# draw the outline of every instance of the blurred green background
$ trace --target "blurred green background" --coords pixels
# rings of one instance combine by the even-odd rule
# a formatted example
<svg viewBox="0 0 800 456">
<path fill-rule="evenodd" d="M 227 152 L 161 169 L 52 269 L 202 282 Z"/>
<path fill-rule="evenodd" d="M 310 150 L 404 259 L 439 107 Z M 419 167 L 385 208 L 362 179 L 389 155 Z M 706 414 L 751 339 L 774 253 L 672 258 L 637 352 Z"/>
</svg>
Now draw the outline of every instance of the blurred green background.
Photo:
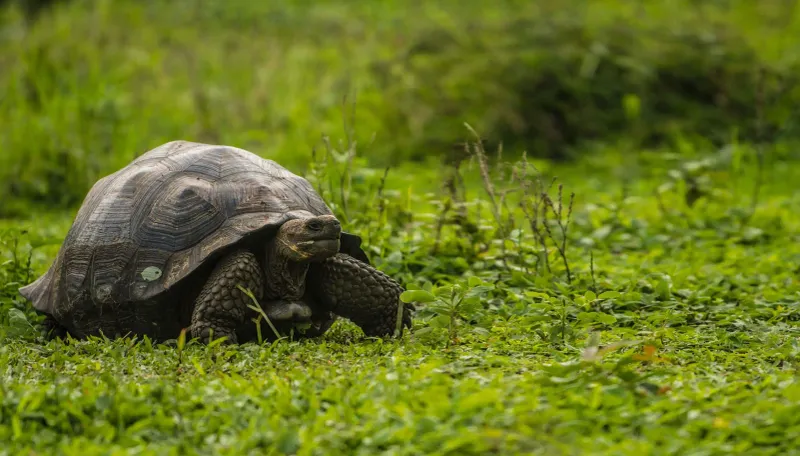
<svg viewBox="0 0 800 456">
<path fill-rule="evenodd" d="M 797 127 L 800 10 L 795 1 L 569 0 L 469 2 L 443 1 L 351 1 L 149 0 L 4 0 L 0 14 L 0 216 L 19 216 L 36 206 L 74 208 L 97 178 L 122 167 L 137 155 L 172 139 L 232 144 L 280 161 L 301 173 L 324 135 L 353 135 L 371 166 L 440 160 L 469 135 L 463 124 L 467 122 L 486 137 L 491 149 L 502 142 L 505 152 L 566 161 L 604 145 L 628 153 L 665 145 L 677 151 L 688 141 L 709 150 L 734 141 L 792 143 L 800 131 Z"/>
</svg>

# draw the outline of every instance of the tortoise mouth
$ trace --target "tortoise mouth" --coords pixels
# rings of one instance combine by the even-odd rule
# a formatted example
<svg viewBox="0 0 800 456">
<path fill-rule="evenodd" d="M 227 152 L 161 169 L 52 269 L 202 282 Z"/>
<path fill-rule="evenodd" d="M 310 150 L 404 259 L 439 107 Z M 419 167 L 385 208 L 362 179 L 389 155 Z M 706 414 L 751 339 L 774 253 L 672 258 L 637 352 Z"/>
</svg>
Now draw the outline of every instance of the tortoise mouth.
<svg viewBox="0 0 800 456">
<path fill-rule="evenodd" d="M 321 239 L 312 241 L 312 244 L 307 247 L 311 247 L 311 250 L 316 253 L 323 254 L 332 252 L 333 253 L 338 252 L 340 245 L 340 240 L 337 236 L 337 238 L 327 239 Z"/>
<path fill-rule="evenodd" d="M 313 245 L 319 242 L 330 241 L 340 241 L 340 233 L 334 233 L 336 234 L 328 233 L 324 233 L 311 237 L 306 240 L 297 242 L 297 245 L 302 246 L 306 246 Z"/>
<path fill-rule="evenodd" d="M 295 261 L 310 261 L 312 262 L 321 261 L 334 255 L 339 251 L 341 243 L 339 237 L 331 237 L 329 236 L 316 239 L 312 239 L 296 242 L 291 256 L 295 257 Z"/>
</svg>

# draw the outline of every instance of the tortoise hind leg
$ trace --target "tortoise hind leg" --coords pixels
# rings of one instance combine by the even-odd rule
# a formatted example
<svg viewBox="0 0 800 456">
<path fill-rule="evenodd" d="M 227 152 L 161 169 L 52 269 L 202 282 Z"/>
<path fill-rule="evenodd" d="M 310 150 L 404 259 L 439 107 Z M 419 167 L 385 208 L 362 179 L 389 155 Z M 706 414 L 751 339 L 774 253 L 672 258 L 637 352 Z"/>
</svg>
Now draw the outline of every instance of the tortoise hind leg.
<svg viewBox="0 0 800 456">
<path fill-rule="evenodd" d="M 223 257 L 215 267 L 203 287 L 195 302 L 190 329 L 192 337 L 198 338 L 205 343 L 210 342 L 211 336 L 215 339 L 226 337 L 228 343 L 238 343 L 236 329 L 244 320 L 249 311 L 248 306 L 251 299 L 236 286 L 239 285 L 251 291 L 257 299 L 261 298 L 263 287 L 263 282 L 260 267 L 255 255 L 248 251 L 238 250 Z"/>
<path fill-rule="evenodd" d="M 55 339 L 66 339 L 69 331 L 62 325 L 51 315 L 47 314 L 41 325 L 41 331 L 42 335 L 47 342 Z"/>
<path fill-rule="evenodd" d="M 403 290 L 401 286 L 384 273 L 363 262 L 344 254 L 338 254 L 319 263 L 312 264 L 308 272 L 309 289 L 318 301 L 335 314 L 350 320 L 361 328 L 367 336 L 377 336 L 381 337 L 394 334 L 400 301 L 399 297 Z M 412 328 L 411 313 L 414 309 L 406 303 L 402 320 L 402 326 Z"/>
</svg>

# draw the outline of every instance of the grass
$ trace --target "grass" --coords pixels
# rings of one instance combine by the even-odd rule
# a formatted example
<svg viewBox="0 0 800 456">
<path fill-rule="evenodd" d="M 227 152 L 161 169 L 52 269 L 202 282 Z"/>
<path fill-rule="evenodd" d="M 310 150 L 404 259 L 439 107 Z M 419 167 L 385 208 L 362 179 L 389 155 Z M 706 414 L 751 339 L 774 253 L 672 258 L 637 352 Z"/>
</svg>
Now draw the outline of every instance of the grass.
<svg viewBox="0 0 800 456">
<path fill-rule="evenodd" d="M 24 25 L 16 8 L 0 9 L 0 135 L 0 265 L 0 455 L 33 454 L 415 454 L 571 454 L 782 455 L 800 451 L 799 331 L 800 307 L 800 232 L 796 125 L 798 9 L 782 1 L 705 3 L 659 0 L 640 7 L 620 0 L 547 2 L 423 3 L 247 2 L 154 2 L 72 0 Z M 324 338 L 226 347 L 179 340 L 157 345 L 146 339 L 43 341 L 37 331 L 38 317 L 16 291 L 49 267 L 90 184 L 143 152 L 175 138 L 237 145 L 280 162 L 310 179 L 349 230 L 358 233 L 376 266 L 402 283 L 418 310 L 413 330 L 397 340 L 368 339 L 350 322 L 338 321 Z M 471 127 L 488 138 L 485 149 Z"/>
<path fill-rule="evenodd" d="M 167 453 L 232 454 L 787 454 L 800 448 L 800 386 L 797 382 L 800 247 L 796 214 L 800 201 L 789 183 L 800 176 L 792 164 L 777 160 L 765 168 L 755 214 L 749 215 L 757 168 L 753 150 L 741 145 L 735 152 L 665 163 L 665 153 L 642 154 L 643 170 L 636 179 L 619 179 L 613 150 L 566 165 L 542 164 L 543 175 L 529 175 L 527 183 L 548 182 L 557 173 L 564 201 L 575 192 L 564 258 L 571 269 L 571 284 L 557 245 L 562 245 L 558 225 L 549 214 L 544 248 L 517 204 L 530 199 L 502 197 L 507 182 L 498 163 L 487 162 L 489 180 L 485 180 L 477 163 L 459 168 L 468 189 L 463 208 L 453 202 L 453 214 L 441 211 L 448 192 L 415 192 L 412 186 L 456 171 L 434 169 L 398 178 L 381 190 L 382 171 L 350 167 L 354 183 L 339 192 L 341 166 L 310 167 L 328 174 L 308 174 L 344 219 L 341 195 L 349 195 L 347 227 L 362 235 L 378 266 L 405 284 L 420 308 L 413 332 L 398 340 L 369 340 L 348 322 L 339 322 L 320 340 L 229 347 L 176 343 L 161 345 L 131 339 L 41 343 L 31 325 L 36 319 L 14 293 L 17 283 L 44 270 L 69 224 L 69 214 L 6 222 L 3 305 L 7 314 L 2 325 L 0 435 L 8 454 L 30 451 L 66 454 Z M 687 182 L 670 178 L 670 170 L 692 170 L 706 195 L 687 206 Z M 488 186 L 496 197 L 498 224 L 493 218 Z M 49 237 L 51 244 L 30 251 L 29 243 L 43 244 Z M 558 209 L 556 186 L 548 196 Z M 521 225 L 508 230 L 508 215 Z"/>
<path fill-rule="evenodd" d="M 795 37 L 800 35 L 800 10 L 785 0 L 698 2 L 687 0 L 656 0 L 642 6 L 625 0 L 569 1 L 423 2 L 288 2 L 237 0 L 150 1 L 120 0 L 63 0 L 28 26 L 18 8 L 0 8 L 0 109 L 0 216 L 23 216 L 31 205 L 75 207 L 92 183 L 153 146 L 177 138 L 232 144 L 273 157 L 296 168 L 303 168 L 313 147 L 322 147 L 321 135 L 342 131 L 342 114 L 355 100 L 358 108 L 351 115 L 354 134 L 371 165 L 381 167 L 445 156 L 464 137 L 463 120 L 480 130 L 494 146 L 502 140 L 510 154 L 526 151 L 537 157 L 569 158 L 594 141 L 636 149 L 684 138 L 720 145 L 735 137 L 747 142 L 768 137 L 795 141 L 800 63 Z M 759 132 L 752 121 L 759 109 L 763 125 Z"/>
</svg>

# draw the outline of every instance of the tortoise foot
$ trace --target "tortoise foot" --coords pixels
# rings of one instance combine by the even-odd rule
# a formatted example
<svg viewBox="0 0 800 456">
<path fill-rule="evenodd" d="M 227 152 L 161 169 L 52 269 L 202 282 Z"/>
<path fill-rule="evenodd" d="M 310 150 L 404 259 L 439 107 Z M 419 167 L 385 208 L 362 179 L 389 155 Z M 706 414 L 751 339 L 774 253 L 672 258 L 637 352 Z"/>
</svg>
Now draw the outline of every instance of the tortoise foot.
<svg viewBox="0 0 800 456">
<path fill-rule="evenodd" d="M 41 334 L 47 342 L 55 339 L 66 339 L 69 333 L 67 329 L 62 325 L 51 315 L 47 315 L 41 325 Z"/>
</svg>

